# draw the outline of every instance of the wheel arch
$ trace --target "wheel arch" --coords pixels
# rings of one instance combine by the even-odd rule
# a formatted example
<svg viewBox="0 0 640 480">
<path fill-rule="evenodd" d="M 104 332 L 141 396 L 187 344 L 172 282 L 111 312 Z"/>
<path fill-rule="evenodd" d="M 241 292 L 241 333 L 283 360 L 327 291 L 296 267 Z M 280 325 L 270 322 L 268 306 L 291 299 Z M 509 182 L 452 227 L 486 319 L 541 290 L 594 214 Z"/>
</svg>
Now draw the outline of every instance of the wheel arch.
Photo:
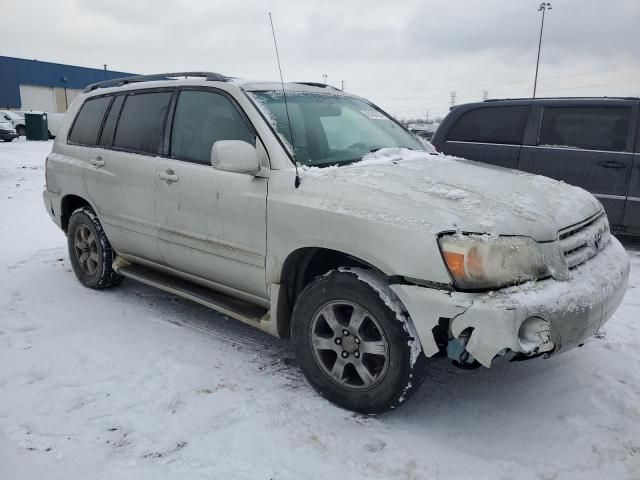
<svg viewBox="0 0 640 480">
<path fill-rule="evenodd" d="M 73 194 L 68 194 L 63 197 L 61 201 L 61 209 L 60 213 L 61 219 L 61 227 L 64 232 L 67 233 L 68 226 L 70 217 L 76 209 L 86 206 L 90 207 L 95 211 L 91 203 L 81 196 Z"/>
<path fill-rule="evenodd" d="M 280 286 L 277 301 L 276 315 L 278 336 L 282 338 L 290 338 L 291 315 L 297 298 L 302 291 L 314 278 L 327 272 L 342 267 L 355 267 L 370 270 L 383 277 L 387 278 L 383 271 L 370 263 L 356 256 L 337 250 L 320 247 L 304 247 L 291 252 L 284 261 L 279 277 Z"/>
</svg>

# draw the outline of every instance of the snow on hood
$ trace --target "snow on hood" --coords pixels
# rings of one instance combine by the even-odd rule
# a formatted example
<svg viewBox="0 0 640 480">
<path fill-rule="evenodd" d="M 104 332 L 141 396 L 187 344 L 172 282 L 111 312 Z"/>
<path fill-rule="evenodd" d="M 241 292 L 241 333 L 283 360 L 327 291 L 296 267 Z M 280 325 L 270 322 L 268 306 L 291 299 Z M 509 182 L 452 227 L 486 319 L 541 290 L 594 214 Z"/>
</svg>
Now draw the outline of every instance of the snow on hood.
<svg viewBox="0 0 640 480">
<path fill-rule="evenodd" d="M 479 233 L 511 235 L 527 235 L 540 241 L 556 240 L 559 230 L 582 221 L 598 213 L 602 208 L 598 200 L 583 189 L 544 177 L 440 154 L 436 155 L 402 148 L 386 148 L 364 156 L 361 161 L 344 166 L 314 167 L 301 167 L 302 182 L 300 188 L 308 194 L 322 196 L 326 207 L 383 222 L 402 223 L 412 227 L 420 226 L 436 233 L 449 230 Z"/>
</svg>

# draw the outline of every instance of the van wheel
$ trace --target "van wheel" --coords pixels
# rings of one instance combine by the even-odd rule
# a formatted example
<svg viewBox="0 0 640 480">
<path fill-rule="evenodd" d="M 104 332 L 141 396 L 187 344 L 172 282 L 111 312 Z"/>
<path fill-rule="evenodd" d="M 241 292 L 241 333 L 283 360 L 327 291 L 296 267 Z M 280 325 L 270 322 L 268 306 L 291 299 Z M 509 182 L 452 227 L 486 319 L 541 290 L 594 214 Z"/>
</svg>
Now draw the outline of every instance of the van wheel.
<svg viewBox="0 0 640 480">
<path fill-rule="evenodd" d="M 300 295 L 294 307 L 292 323 L 292 336 L 297 359 L 307 379 L 325 398 L 342 407 L 363 413 L 381 413 L 397 406 L 412 395 L 420 386 L 424 378 L 427 362 L 410 320 L 405 314 L 398 299 L 381 278 L 366 270 L 344 268 L 316 278 Z"/>
<path fill-rule="evenodd" d="M 26 134 L 26 130 L 24 126 L 18 126 L 16 129 L 18 136 L 25 136 Z"/>
<path fill-rule="evenodd" d="M 124 278 L 113 270 L 112 265 L 114 258 L 114 252 L 94 211 L 89 207 L 82 207 L 74 211 L 70 218 L 67 231 L 68 250 L 73 270 L 78 280 L 86 287 L 96 289 L 105 289 L 117 286 Z"/>
</svg>

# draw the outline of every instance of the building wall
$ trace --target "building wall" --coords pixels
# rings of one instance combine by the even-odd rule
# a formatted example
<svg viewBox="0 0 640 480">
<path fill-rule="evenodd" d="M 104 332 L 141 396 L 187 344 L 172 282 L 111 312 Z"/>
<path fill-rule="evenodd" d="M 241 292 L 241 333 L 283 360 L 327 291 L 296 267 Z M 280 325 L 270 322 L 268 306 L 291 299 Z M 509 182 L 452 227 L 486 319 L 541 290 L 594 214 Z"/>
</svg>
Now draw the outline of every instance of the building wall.
<svg viewBox="0 0 640 480">
<path fill-rule="evenodd" d="M 0 56 L 0 108 L 27 110 L 39 110 L 51 112 L 64 112 L 73 99 L 88 85 L 95 82 L 133 75 L 132 73 L 90 68 Z"/>
</svg>

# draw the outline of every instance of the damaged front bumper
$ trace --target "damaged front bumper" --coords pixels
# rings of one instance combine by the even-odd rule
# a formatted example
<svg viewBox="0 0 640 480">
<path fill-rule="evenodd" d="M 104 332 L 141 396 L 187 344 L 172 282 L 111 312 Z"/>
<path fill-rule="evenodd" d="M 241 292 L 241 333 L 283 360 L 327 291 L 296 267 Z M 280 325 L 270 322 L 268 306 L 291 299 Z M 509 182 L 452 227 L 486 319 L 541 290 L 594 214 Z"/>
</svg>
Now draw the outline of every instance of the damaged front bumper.
<svg viewBox="0 0 640 480">
<path fill-rule="evenodd" d="M 489 368 L 494 356 L 508 352 L 532 356 L 544 352 L 551 354 L 567 350 L 583 343 L 595 333 L 613 314 L 621 302 L 626 289 L 629 273 L 629 259 L 624 248 L 617 239 L 612 237 L 608 245 L 594 257 L 571 270 L 568 282 L 549 279 L 486 293 L 468 293 L 444 291 L 413 285 L 392 285 L 391 287 L 403 303 L 413 321 L 420 338 L 425 355 L 432 356 L 441 350 L 434 338 L 435 329 L 441 328 L 443 318 L 449 324 L 449 333 L 453 339 L 464 338 L 466 352 L 483 365 Z"/>
</svg>

